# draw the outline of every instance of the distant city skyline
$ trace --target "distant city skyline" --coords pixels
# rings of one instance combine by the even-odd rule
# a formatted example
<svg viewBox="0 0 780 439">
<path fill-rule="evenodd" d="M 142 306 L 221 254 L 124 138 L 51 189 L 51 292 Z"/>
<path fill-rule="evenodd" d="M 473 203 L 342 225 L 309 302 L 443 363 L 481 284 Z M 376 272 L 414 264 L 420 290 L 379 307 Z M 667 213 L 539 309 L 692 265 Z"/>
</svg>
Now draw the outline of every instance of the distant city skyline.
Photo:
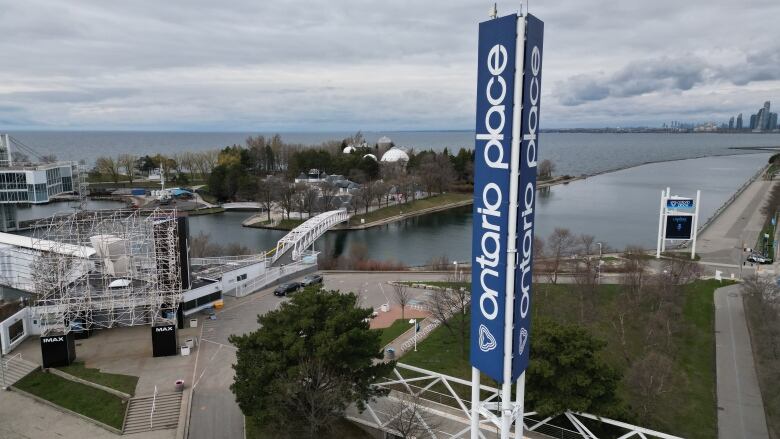
<svg viewBox="0 0 780 439">
<path fill-rule="evenodd" d="M 474 127 L 477 23 L 486 19 L 490 2 L 433 0 L 424 4 L 408 0 L 385 3 L 332 1 L 292 2 L 235 2 L 225 5 L 198 0 L 182 5 L 147 1 L 108 4 L 95 0 L 72 3 L 38 0 L 23 2 L 0 0 L 1 14 L 0 131 L 17 130 L 296 131 L 468 130 Z M 669 120 L 727 122 L 741 111 L 745 125 L 763 101 L 780 101 L 780 41 L 770 32 L 780 14 L 778 1 L 750 0 L 738 4 L 721 0 L 713 1 L 618 3 L 599 0 L 587 4 L 568 0 L 553 3 L 531 2 L 531 12 L 546 22 L 541 128 L 658 127 Z M 722 22 L 749 23 L 745 32 L 723 32 Z M 499 15 L 516 12 L 519 2 L 498 2 Z"/>
</svg>

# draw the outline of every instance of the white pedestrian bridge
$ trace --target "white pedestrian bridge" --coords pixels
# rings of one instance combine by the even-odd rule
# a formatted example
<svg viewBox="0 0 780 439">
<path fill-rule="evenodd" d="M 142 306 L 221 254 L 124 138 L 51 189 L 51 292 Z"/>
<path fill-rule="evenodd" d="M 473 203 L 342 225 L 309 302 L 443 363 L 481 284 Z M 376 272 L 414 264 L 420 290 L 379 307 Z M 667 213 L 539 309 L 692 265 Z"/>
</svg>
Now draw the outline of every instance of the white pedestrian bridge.
<svg viewBox="0 0 780 439">
<path fill-rule="evenodd" d="M 290 250 L 292 250 L 291 257 L 293 261 L 299 261 L 304 251 L 329 229 L 349 219 L 349 214 L 346 209 L 341 209 L 325 212 L 314 216 L 292 230 L 286 235 L 278 241 L 276 248 L 272 252 L 272 263 L 277 261 Z"/>
</svg>

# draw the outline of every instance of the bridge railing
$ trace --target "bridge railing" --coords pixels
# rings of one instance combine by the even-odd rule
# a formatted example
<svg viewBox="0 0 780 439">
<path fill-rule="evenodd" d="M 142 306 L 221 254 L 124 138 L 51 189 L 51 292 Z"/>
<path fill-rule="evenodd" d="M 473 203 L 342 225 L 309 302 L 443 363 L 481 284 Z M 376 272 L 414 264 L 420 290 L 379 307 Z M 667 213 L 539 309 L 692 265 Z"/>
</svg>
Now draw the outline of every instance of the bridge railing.
<svg viewBox="0 0 780 439">
<path fill-rule="evenodd" d="M 349 213 L 344 209 L 340 209 L 319 214 L 309 219 L 292 230 L 286 235 L 278 241 L 276 248 L 272 256 L 272 263 L 281 258 L 287 251 L 292 250 L 292 260 L 298 260 L 302 254 L 312 243 L 329 229 L 334 226 L 349 219 Z"/>
</svg>

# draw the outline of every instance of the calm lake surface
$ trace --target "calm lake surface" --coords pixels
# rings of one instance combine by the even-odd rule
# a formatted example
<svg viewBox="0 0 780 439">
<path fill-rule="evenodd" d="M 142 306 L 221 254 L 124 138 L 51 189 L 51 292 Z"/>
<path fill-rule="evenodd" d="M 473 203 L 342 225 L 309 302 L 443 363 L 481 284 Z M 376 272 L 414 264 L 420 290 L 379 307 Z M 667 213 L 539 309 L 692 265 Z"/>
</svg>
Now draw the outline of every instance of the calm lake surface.
<svg viewBox="0 0 780 439">
<path fill-rule="evenodd" d="M 540 160 L 549 159 L 557 165 L 557 174 L 588 175 L 651 162 L 740 153 L 730 147 L 780 147 L 780 134 L 659 134 L 545 133 L 540 134 Z M 174 154 L 178 152 L 214 149 L 236 144 L 243 144 L 248 136 L 268 133 L 129 132 L 37 131 L 33 132 L 10 132 L 12 136 L 42 154 L 54 154 L 61 160 L 85 160 L 92 165 L 96 157 L 103 155 L 116 156 L 121 153 L 146 154 Z M 381 136 L 387 135 L 400 147 L 419 149 L 472 149 L 474 144 L 474 131 L 401 131 L 397 132 L 364 132 L 366 140 L 372 145 Z M 347 132 L 292 132 L 280 134 L 285 142 L 309 145 L 318 145 L 329 140 L 342 139 L 352 134 Z"/>
<path fill-rule="evenodd" d="M 597 240 L 619 249 L 635 244 L 648 248 L 655 247 L 660 191 L 670 186 L 674 195 L 695 196 L 696 189 L 702 189 L 700 221 L 704 221 L 765 163 L 770 154 L 719 156 L 650 164 L 601 175 L 554 187 L 537 195 L 536 236 L 546 237 L 557 227 L 569 228 L 573 233 L 594 235 Z M 421 265 L 438 256 L 446 255 L 452 260 L 470 260 L 472 219 L 471 207 L 417 217 L 367 230 L 329 232 L 315 243 L 316 250 L 335 255 L 346 255 L 355 246 L 365 246 L 371 259 L 401 261 L 408 265 Z M 227 212 L 221 214 L 191 217 L 190 222 L 191 234 L 207 233 L 215 241 L 223 244 L 238 243 L 257 251 L 271 248 L 286 232 L 241 227 L 241 221 L 252 214 L 244 212 Z"/>
</svg>

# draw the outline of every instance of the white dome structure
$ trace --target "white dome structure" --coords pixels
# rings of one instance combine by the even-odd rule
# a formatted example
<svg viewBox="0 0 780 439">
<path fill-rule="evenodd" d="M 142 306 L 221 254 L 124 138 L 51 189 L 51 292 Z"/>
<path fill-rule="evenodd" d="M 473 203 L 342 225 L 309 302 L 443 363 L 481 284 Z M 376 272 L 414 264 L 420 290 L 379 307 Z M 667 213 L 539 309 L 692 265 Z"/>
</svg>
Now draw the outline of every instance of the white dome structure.
<svg viewBox="0 0 780 439">
<path fill-rule="evenodd" d="M 345 147 L 342 152 L 345 154 L 349 154 L 355 151 L 356 149 L 354 146 L 350 145 L 346 147 Z"/>
<path fill-rule="evenodd" d="M 365 159 L 366 158 L 370 158 L 375 161 L 378 161 L 377 157 L 373 154 L 366 154 L 362 157 Z"/>
<path fill-rule="evenodd" d="M 408 154 L 404 151 L 398 148 L 391 148 L 382 156 L 381 161 L 384 162 L 394 162 L 403 161 L 408 162 L 409 158 Z"/>
</svg>

